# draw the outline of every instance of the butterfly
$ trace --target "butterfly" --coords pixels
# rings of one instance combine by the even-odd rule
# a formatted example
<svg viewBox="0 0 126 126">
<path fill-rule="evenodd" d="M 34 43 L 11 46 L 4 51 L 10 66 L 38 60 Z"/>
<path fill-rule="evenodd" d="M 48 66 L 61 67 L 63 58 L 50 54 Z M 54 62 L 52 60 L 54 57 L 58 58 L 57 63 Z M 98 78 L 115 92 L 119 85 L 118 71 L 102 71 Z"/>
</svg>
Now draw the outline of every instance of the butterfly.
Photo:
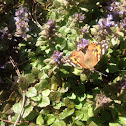
<svg viewBox="0 0 126 126">
<path fill-rule="evenodd" d="M 79 67 L 91 70 L 92 72 L 94 69 L 94 68 L 100 60 L 105 53 L 106 49 L 107 50 L 109 43 L 108 41 L 104 41 L 102 42 L 98 42 L 100 43 L 95 42 L 88 44 L 83 48 L 79 48 L 76 50 L 71 52 L 69 56 L 65 59 L 65 63 L 67 63 L 76 67 Z"/>
</svg>

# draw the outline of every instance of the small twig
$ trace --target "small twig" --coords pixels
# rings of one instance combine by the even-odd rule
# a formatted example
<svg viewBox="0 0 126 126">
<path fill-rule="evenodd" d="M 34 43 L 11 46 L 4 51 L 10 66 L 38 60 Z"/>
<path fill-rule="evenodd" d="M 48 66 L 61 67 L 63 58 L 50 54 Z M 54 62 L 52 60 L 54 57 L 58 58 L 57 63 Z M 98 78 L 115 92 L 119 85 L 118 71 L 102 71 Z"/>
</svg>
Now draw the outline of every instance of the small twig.
<svg viewBox="0 0 126 126">
<path fill-rule="evenodd" d="M 19 120 L 21 115 L 22 115 L 23 111 L 23 109 L 25 101 L 25 93 L 27 92 L 23 91 L 23 99 L 22 103 L 21 110 L 14 124 L 14 126 L 16 126 Z"/>
<path fill-rule="evenodd" d="M 11 56 L 9 58 L 11 63 L 15 69 L 18 76 L 19 78 L 21 76 L 20 72 L 16 64 Z"/>
<path fill-rule="evenodd" d="M 0 118 L 0 122 L 1 121 L 13 124 L 15 123 L 7 120 L 5 120 Z M 18 122 L 16 125 L 20 125 Z"/>
</svg>

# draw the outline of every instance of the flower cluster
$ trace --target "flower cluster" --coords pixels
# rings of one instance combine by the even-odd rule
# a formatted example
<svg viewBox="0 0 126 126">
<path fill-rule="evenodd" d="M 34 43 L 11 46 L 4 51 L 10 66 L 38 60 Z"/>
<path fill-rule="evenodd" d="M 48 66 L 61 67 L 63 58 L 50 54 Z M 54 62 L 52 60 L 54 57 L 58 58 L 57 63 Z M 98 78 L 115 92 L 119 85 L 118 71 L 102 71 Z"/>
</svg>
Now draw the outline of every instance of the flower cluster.
<svg viewBox="0 0 126 126">
<path fill-rule="evenodd" d="M 83 49 L 89 44 L 88 40 L 83 38 L 84 39 L 81 39 L 77 46 L 77 50 L 79 50 Z"/>
<path fill-rule="evenodd" d="M 57 51 L 55 50 L 52 56 L 52 59 L 54 59 L 56 63 L 60 63 L 61 60 L 63 56 L 63 52 Z"/>
<path fill-rule="evenodd" d="M 53 37 L 55 33 L 55 21 L 50 20 L 46 23 L 46 27 L 45 34 L 44 32 L 45 37 L 49 39 Z"/>
<path fill-rule="evenodd" d="M 89 35 L 90 32 L 89 31 L 90 26 L 87 24 L 85 26 L 81 28 L 81 33 L 83 36 L 84 37 L 88 35 Z"/>
<path fill-rule="evenodd" d="M 15 36 L 25 38 L 27 37 L 27 34 L 25 34 L 29 31 L 29 27 L 28 22 L 29 22 L 28 17 L 28 12 L 26 7 L 23 7 L 21 8 L 17 10 L 16 10 L 15 14 L 16 18 L 15 16 L 14 19 L 16 22 L 15 21 L 16 27 L 16 29 Z"/>
<path fill-rule="evenodd" d="M 115 22 L 113 21 L 111 20 L 113 20 L 113 16 L 110 14 L 106 16 L 108 17 L 107 18 L 103 18 L 98 21 L 98 24 L 103 28 L 107 28 L 112 26 L 116 26 Z"/>
<path fill-rule="evenodd" d="M 126 2 L 125 1 L 119 2 L 118 2 L 114 0 L 111 4 L 110 6 L 108 2 L 109 7 L 108 5 L 107 8 L 112 14 L 115 18 L 119 17 L 123 17 L 126 16 Z"/>
<path fill-rule="evenodd" d="M 110 6 L 107 6 L 107 8 L 111 14 L 112 14 L 114 19 L 118 21 L 120 18 L 120 25 L 123 27 L 121 28 L 126 27 L 126 1 L 119 2 L 113 1 Z"/>
<path fill-rule="evenodd" d="M 100 36 L 100 41 L 103 40 L 105 40 L 109 33 L 110 35 L 112 33 L 111 28 L 111 27 L 115 27 L 115 29 L 118 29 L 118 26 L 116 22 L 114 21 L 113 20 L 113 15 L 112 14 L 108 14 L 107 17 L 108 18 L 103 18 L 99 19 L 98 24 L 98 28 L 96 33 L 99 38 Z"/>
<path fill-rule="evenodd" d="M 8 35 L 8 27 L 5 27 L 5 28 L 1 30 L 0 28 L 0 32 L 2 33 L 1 38 L 2 39 L 4 39 L 4 37 L 7 33 Z"/>
<path fill-rule="evenodd" d="M 74 14 L 75 18 L 75 22 L 82 22 L 84 19 L 84 17 L 82 13 L 76 13 Z"/>
<path fill-rule="evenodd" d="M 125 18 L 121 20 L 121 25 L 126 28 L 126 16 Z"/>
<path fill-rule="evenodd" d="M 104 107 L 113 100 L 111 100 L 111 99 L 107 97 L 104 93 L 99 93 L 101 94 L 97 94 L 95 98 L 96 102 L 96 106 L 97 108 L 100 107 Z"/>
</svg>

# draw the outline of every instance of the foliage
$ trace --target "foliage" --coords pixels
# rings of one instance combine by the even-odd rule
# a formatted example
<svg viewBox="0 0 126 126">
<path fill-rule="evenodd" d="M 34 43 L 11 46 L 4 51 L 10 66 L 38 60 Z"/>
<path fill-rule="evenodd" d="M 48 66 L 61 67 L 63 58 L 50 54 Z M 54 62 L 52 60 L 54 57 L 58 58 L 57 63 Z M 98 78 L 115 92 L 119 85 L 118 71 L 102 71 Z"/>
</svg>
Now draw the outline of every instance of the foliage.
<svg viewBox="0 0 126 126">
<path fill-rule="evenodd" d="M 111 0 L 52 0 L 38 0 L 34 1 L 28 0 L 2 0 L 0 3 L 0 23 L 1 21 L 0 30 L 0 55 L 1 59 L 0 66 L 0 125 L 3 126 L 7 125 L 34 126 L 38 125 L 43 126 L 49 125 L 54 126 L 88 126 L 116 126 L 126 125 L 126 48 L 126 0 L 121 0 L 117 1 Z M 72 51 L 79 47 L 78 43 L 81 41 L 85 43 L 97 41 L 98 43 L 105 40 L 109 40 L 109 48 L 94 69 L 100 72 L 81 69 L 82 68 L 77 68 L 64 63 L 63 60 Z"/>
</svg>

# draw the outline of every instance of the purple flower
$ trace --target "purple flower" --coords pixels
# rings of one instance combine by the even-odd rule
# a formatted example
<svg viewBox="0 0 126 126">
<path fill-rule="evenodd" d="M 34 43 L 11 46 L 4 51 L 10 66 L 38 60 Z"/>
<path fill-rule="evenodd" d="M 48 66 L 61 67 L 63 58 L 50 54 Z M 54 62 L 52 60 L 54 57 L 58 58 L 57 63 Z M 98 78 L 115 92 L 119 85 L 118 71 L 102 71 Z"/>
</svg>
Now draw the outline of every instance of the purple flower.
<svg viewBox="0 0 126 126">
<path fill-rule="evenodd" d="M 126 25 L 126 16 L 121 22 L 121 23 L 123 26 L 124 28 Z"/>
<path fill-rule="evenodd" d="M 2 69 L 6 68 L 5 67 L 3 64 L 0 68 Z"/>
<path fill-rule="evenodd" d="M 125 16 L 126 12 L 126 6 L 125 1 L 120 2 L 116 2 L 115 0 L 110 4 L 108 4 L 107 8 L 112 14 L 113 12 L 113 16 L 116 17 L 117 17 L 118 14 L 120 17 Z"/>
<path fill-rule="evenodd" d="M 84 39 L 81 39 L 77 46 L 77 50 L 80 50 L 84 48 L 89 44 L 88 40 L 83 38 Z"/>
<path fill-rule="evenodd" d="M 1 39 L 4 39 L 4 37 L 8 32 L 8 27 L 5 27 L 5 28 L 1 30 L 0 28 L 0 32 L 2 32 Z"/>
<path fill-rule="evenodd" d="M 28 18 L 28 14 L 27 9 L 26 7 L 23 7 L 21 8 L 17 10 L 16 9 L 15 16 L 17 17 L 14 17 L 15 22 L 16 26 L 16 30 L 15 35 L 19 37 L 26 38 L 27 36 L 26 32 L 30 31 L 29 30 L 28 26 L 29 28 L 28 22 L 29 22 Z"/>
<path fill-rule="evenodd" d="M 55 27 L 55 21 L 50 20 L 46 23 L 47 27 L 48 28 L 54 29 Z"/>
<path fill-rule="evenodd" d="M 52 56 L 52 59 L 56 60 L 54 61 L 58 63 L 61 61 L 63 54 L 63 52 L 57 51 L 55 50 Z"/>
<path fill-rule="evenodd" d="M 54 37 L 55 33 L 55 24 L 56 22 L 52 20 L 48 20 L 47 24 L 46 22 L 46 27 L 44 35 L 46 39 L 47 38 L 49 39 L 53 37 Z"/>
<path fill-rule="evenodd" d="M 84 20 L 84 15 L 83 17 L 82 13 L 76 13 L 74 14 L 78 21 L 80 21 Z"/>
<path fill-rule="evenodd" d="M 107 14 L 107 18 L 103 18 L 98 21 L 98 24 L 102 27 L 110 27 L 116 25 L 114 21 L 110 21 L 114 18 L 113 17 L 110 13 L 108 16 Z"/>
</svg>

